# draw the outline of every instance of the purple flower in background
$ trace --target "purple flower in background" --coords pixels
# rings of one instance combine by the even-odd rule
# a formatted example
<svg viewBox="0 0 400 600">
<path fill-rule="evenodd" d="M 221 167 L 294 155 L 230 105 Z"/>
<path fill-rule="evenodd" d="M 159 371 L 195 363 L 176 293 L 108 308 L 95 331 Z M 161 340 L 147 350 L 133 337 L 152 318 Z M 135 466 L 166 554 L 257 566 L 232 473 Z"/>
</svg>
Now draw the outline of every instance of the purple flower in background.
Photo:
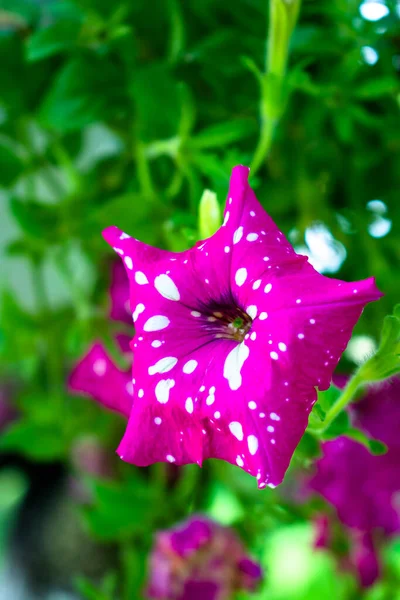
<svg viewBox="0 0 400 600">
<path fill-rule="evenodd" d="M 158 533 L 150 560 L 150 578 L 147 593 L 150 598 L 160 600 L 229 600 L 237 590 L 254 590 L 261 579 L 262 574 L 260 566 L 246 555 L 245 549 L 233 530 L 222 526 L 201 516 L 195 516 L 175 528 Z"/>
<path fill-rule="evenodd" d="M 135 325 L 133 378 L 134 400 L 126 433 L 118 449 L 121 458 L 141 467 L 160 461 L 201 464 L 205 458 L 219 458 L 237 465 L 257 478 L 259 487 L 280 484 L 294 450 L 306 428 L 309 413 L 316 399 L 316 385 L 321 390 L 329 388 L 331 376 L 365 304 L 381 296 L 372 279 L 351 283 L 327 278 L 317 273 L 303 256 L 298 255 L 258 202 L 248 183 L 248 169 L 240 166 L 233 169 L 222 226 L 214 235 L 181 254 L 150 247 L 112 226 L 104 231 L 104 238 L 122 258 L 130 281 L 130 297 Z"/>
<path fill-rule="evenodd" d="M 400 379 L 397 378 L 383 386 L 371 388 L 363 400 L 352 406 L 352 418 L 355 425 L 370 435 L 386 443 L 389 451 L 381 456 L 372 456 L 366 448 L 354 441 L 343 437 L 327 442 L 323 446 L 324 455 L 316 464 L 315 474 L 307 485 L 324 497 L 336 510 L 338 518 L 346 528 L 350 538 L 349 565 L 358 571 L 360 580 L 363 585 L 371 585 L 379 574 L 377 550 L 380 541 L 400 531 L 400 506 L 396 500 L 400 487 Z M 332 548 L 334 545 L 325 532 L 325 543 L 319 543 L 320 547 Z M 327 528 L 331 529 L 332 525 L 329 521 Z"/>
<path fill-rule="evenodd" d="M 109 356 L 103 344 L 96 342 L 89 351 L 76 365 L 69 377 L 69 387 L 71 391 L 83 393 L 93 398 L 108 408 L 128 417 L 132 406 L 133 387 L 131 379 L 131 367 L 122 371 Z M 110 293 L 111 304 L 110 315 L 111 319 L 131 324 L 132 320 L 129 308 L 129 289 L 128 280 L 121 264 L 117 263 L 113 266 Z M 130 357 L 131 353 L 130 348 L 129 337 L 125 335 L 118 335 L 115 340 L 122 353 Z"/>
</svg>

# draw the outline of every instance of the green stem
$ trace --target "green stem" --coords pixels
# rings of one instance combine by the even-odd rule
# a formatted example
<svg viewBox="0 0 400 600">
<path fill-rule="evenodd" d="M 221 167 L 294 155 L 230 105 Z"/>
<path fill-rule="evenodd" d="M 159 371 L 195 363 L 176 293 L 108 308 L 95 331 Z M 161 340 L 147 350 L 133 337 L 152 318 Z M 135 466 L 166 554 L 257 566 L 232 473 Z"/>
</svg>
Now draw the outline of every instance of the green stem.
<svg viewBox="0 0 400 600">
<path fill-rule="evenodd" d="M 140 187 L 142 192 L 144 196 L 151 197 L 155 195 L 154 188 L 147 157 L 145 145 L 141 141 L 137 141 L 135 151 L 136 149 L 136 161 L 138 178 Z"/>
<path fill-rule="evenodd" d="M 259 140 L 255 151 L 251 167 L 253 175 L 257 172 L 268 154 L 272 145 L 273 137 L 276 127 L 283 112 L 284 104 L 283 90 L 288 58 L 290 38 L 298 17 L 301 0 L 294 0 L 290 5 L 284 0 L 269 0 L 269 22 L 264 74 L 260 74 L 261 94 L 260 110 L 261 118 L 261 128 Z"/>
<path fill-rule="evenodd" d="M 359 371 L 349 380 L 347 385 L 338 399 L 328 411 L 325 418 L 323 425 L 323 430 L 326 430 L 339 414 L 349 404 L 353 401 L 359 389 L 363 384 L 364 380 Z"/>
</svg>

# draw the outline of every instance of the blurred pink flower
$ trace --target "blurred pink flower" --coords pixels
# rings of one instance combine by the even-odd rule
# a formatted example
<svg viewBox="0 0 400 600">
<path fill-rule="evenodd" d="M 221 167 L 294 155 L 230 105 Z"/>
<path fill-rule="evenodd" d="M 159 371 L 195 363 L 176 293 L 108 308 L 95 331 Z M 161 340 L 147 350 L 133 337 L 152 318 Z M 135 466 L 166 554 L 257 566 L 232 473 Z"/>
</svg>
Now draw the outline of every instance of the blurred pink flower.
<svg viewBox="0 0 400 600">
<path fill-rule="evenodd" d="M 233 530 L 222 526 L 202 516 L 194 516 L 177 527 L 158 533 L 150 560 L 149 583 L 147 593 L 150 598 L 160 600 L 229 600 L 236 591 L 243 590 L 253 591 L 261 579 L 262 573 L 260 565 L 248 557 L 242 544 Z"/>
<path fill-rule="evenodd" d="M 128 418 L 132 405 L 133 387 L 131 379 L 131 365 L 125 371 L 115 364 L 102 343 L 96 341 L 86 355 L 82 357 L 71 372 L 68 383 L 70 391 L 82 393 L 91 397 L 106 407 Z M 127 277 L 121 264 L 117 263 L 113 266 L 110 290 L 111 305 L 109 318 L 128 324 L 132 324 L 129 308 L 129 286 Z M 131 355 L 128 335 L 117 335 L 116 342 L 122 354 Z"/>
<path fill-rule="evenodd" d="M 317 461 L 314 474 L 307 486 L 322 495 L 335 509 L 339 520 L 345 526 L 350 542 L 347 555 L 347 566 L 356 570 L 363 585 L 371 585 L 379 575 L 378 548 L 381 542 L 400 531 L 400 506 L 397 500 L 400 488 L 400 379 L 397 378 L 378 387 L 372 386 L 363 400 L 351 406 L 351 414 L 354 424 L 370 436 L 379 439 L 388 445 L 388 452 L 380 456 L 373 456 L 365 447 L 354 441 L 343 437 L 323 444 L 323 457 Z M 335 548 L 334 524 L 331 519 L 326 518 L 319 519 L 318 529 L 319 547 Z"/>
</svg>

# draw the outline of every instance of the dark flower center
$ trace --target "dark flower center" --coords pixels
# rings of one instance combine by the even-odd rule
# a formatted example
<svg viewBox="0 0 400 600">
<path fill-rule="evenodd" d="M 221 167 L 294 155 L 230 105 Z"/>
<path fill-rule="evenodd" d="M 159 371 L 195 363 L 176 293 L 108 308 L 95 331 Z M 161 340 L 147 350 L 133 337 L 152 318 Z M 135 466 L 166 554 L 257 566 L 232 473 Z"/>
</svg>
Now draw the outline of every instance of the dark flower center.
<svg viewBox="0 0 400 600">
<path fill-rule="evenodd" d="M 252 324 L 252 318 L 243 310 L 236 306 L 225 306 L 227 305 L 209 309 L 202 314 L 204 321 L 204 327 L 218 339 L 231 339 L 241 343 L 250 329 Z"/>
</svg>

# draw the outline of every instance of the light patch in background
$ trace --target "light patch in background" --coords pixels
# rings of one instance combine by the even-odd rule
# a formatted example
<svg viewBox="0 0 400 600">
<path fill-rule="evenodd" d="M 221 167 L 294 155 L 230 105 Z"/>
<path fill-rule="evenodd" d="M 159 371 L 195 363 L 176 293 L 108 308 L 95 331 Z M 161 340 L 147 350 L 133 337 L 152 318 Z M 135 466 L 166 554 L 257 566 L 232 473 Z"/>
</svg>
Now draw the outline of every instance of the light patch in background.
<svg viewBox="0 0 400 600">
<path fill-rule="evenodd" d="M 368 226 L 368 232 L 372 237 L 377 238 L 381 238 L 385 236 L 390 232 L 392 225 L 392 221 L 385 216 L 388 210 L 386 204 L 380 200 L 371 200 L 366 204 L 367 210 L 371 212 L 373 216 L 372 221 Z"/>
<path fill-rule="evenodd" d="M 376 64 L 379 59 L 379 55 L 378 53 L 373 47 L 369 46 L 362 46 L 361 51 L 362 57 L 365 63 L 372 66 Z"/>
<path fill-rule="evenodd" d="M 384 17 L 388 16 L 389 12 L 389 8 L 381 1 L 377 0 L 366 0 L 360 5 L 359 9 L 361 16 L 366 20 L 374 22 L 378 21 Z"/>
<path fill-rule="evenodd" d="M 347 359 L 358 365 L 362 364 L 375 353 L 377 349 L 377 345 L 374 339 L 369 336 L 363 335 L 355 335 L 349 342 L 347 347 L 345 351 L 345 355 Z"/>
<path fill-rule="evenodd" d="M 114 134 L 112 130 L 101 124 L 97 123 L 85 128 L 83 135 L 83 141 L 82 148 L 76 162 L 78 168 L 83 171 L 87 171 L 94 167 L 97 162 L 116 155 L 120 153 L 123 147 L 122 141 L 118 136 Z"/>
<path fill-rule="evenodd" d="M 311 523 L 302 523 L 289 526 L 281 526 L 270 534 L 265 545 L 265 550 L 262 565 L 266 571 L 265 585 L 258 597 L 273 600 L 317 600 L 332 598 L 336 600 L 348 597 L 348 582 L 345 575 L 338 573 L 333 557 L 327 552 L 314 550 L 315 531 Z"/>
<path fill-rule="evenodd" d="M 219 484 L 213 484 L 211 492 L 211 499 L 209 507 L 207 511 L 208 515 L 223 525 L 229 526 L 238 521 L 244 517 L 244 511 L 242 505 L 234 494 L 227 488 Z"/>
<path fill-rule="evenodd" d="M 346 258 L 347 254 L 344 245 L 337 241 L 327 227 L 322 222 L 316 222 L 306 228 L 305 235 L 306 246 L 302 245 L 295 246 L 296 252 L 307 255 L 312 266 L 320 273 L 334 273 L 339 270 Z"/>
</svg>

